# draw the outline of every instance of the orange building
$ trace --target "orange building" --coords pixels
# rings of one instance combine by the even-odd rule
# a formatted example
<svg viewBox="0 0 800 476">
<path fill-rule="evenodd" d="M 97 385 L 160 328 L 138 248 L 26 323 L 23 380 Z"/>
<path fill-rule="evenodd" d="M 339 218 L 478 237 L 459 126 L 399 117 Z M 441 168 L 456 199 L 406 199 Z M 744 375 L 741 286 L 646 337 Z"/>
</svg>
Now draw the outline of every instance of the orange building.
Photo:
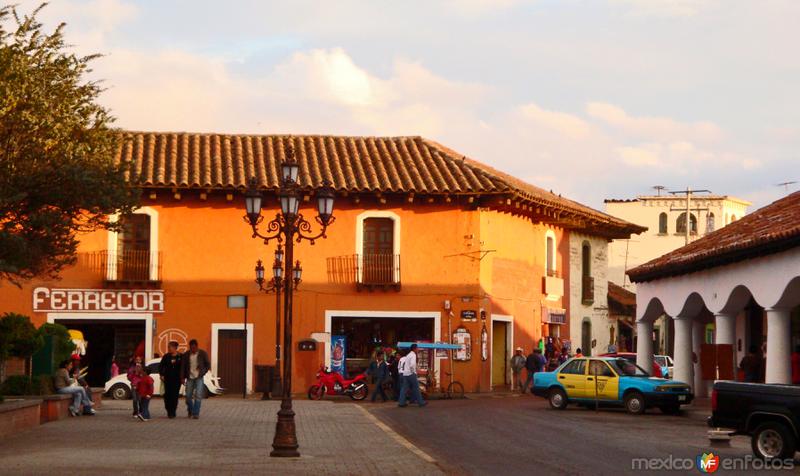
<svg viewBox="0 0 800 476">
<path fill-rule="evenodd" d="M 112 354 L 123 366 L 141 342 L 147 358 L 166 351 L 167 341 L 176 340 L 183 346 L 193 337 L 210 353 L 213 369 L 229 392 L 240 391 L 245 380 L 250 391 L 255 384 L 255 366 L 275 363 L 275 295 L 259 292 L 253 278 L 256 259 L 263 259 L 269 272 L 275 247 L 252 238 L 250 226 L 245 223 L 243 194 L 248 177 L 256 177 L 268 198 L 263 214 L 270 219 L 277 211 L 278 169 L 290 144 L 300 165 L 300 184 L 307 192 L 300 210 L 315 216 L 313 190 L 327 179 L 336 189 L 335 219 L 325 239 L 295 246 L 295 256 L 302 261 L 303 277 L 294 297 L 294 392 L 305 392 L 320 364 L 330 364 L 330 345 L 322 342 L 312 351 L 300 351 L 298 343 L 316 333 L 346 336 L 346 359 L 350 372 L 365 367 L 373 347 L 405 340 L 448 341 L 453 333 L 471 336 L 470 358 L 452 362 L 453 372 L 469 391 L 485 391 L 510 384 L 508 361 L 517 345 L 529 352 L 544 335 L 570 340 L 568 321 L 569 234 L 575 232 L 607 239 L 626 238 L 643 229 L 525 183 L 421 137 L 258 136 L 172 133 L 127 133 L 119 160 L 132 162 L 137 177 L 131 181 L 143 189 L 141 209 L 126 221 L 124 233 L 98 232 L 82 236 L 77 265 L 65 271 L 59 281 L 34 281 L 19 289 L 6 284 L 0 288 L 1 310 L 30 314 L 36 323 L 58 322 L 85 333 L 92 385 L 101 385 Z M 248 295 L 246 334 L 243 310 L 227 308 L 228 295 Z M 440 378 L 451 368 L 446 356 L 429 355 L 429 365 Z"/>
</svg>

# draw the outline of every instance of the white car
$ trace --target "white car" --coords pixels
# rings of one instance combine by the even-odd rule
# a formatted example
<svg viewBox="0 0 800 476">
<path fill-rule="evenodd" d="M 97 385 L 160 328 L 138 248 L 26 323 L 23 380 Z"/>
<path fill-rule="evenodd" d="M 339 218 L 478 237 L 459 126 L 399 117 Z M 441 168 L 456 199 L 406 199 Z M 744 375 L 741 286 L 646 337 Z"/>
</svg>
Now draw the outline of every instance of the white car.
<svg viewBox="0 0 800 476">
<path fill-rule="evenodd" d="M 116 400 L 131 399 L 131 385 L 126 374 L 121 374 L 105 382 L 105 394 L 109 395 Z M 159 371 L 160 359 L 154 359 L 147 362 L 146 368 L 148 372 L 154 380 L 154 395 L 162 395 L 161 382 L 159 375 Z M 218 377 L 213 376 L 209 370 L 205 375 L 203 380 L 207 390 L 205 395 L 218 395 L 222 394 L 224 390 L 220 385 Z M 180 395 L 184 394 L 184 386 L 181 386 Z"/>
</svg>

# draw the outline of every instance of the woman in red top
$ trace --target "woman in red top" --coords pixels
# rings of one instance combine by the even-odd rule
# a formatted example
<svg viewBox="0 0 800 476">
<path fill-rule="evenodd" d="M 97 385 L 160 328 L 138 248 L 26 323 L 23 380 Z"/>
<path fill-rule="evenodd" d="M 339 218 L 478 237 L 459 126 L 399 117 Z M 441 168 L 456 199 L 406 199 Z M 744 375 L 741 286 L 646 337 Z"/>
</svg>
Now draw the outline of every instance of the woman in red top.
<svg viewBox="0 0 800 476">
<path fill-rule="evenodd" d="M 795 385 L 800 385 L 800 345 L 795 347 L 795 351 L 791 355 L 792 382 Z"/>
<path fill-rule="evenodd" d="M 139 397 L 139 414 L 136 416 L 143 421 L 147 421 L 150 419 L 149 404 L 154 391 L 154 382 L 153 380 L 142 367 L 138 367 L 138 374 L 139 380 L 137 383 L 137 393 Z"/>
</svg>

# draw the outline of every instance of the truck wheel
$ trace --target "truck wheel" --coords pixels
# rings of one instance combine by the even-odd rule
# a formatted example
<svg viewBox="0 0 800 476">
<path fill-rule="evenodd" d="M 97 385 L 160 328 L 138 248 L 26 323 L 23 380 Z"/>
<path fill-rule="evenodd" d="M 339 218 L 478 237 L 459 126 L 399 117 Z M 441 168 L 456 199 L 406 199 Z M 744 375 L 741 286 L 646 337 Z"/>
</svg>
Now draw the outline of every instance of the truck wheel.
<svg viewBox="0 0 800 476">
<path fill-rule="evenodd" d="M 765 460 L 782 459 L 792 458 L 795 454 L 796 442 L 793 435 L 785 425 L 777 422 L 765 422 L 758 426 L 752 436 L 751 442 L 752 450 L 755 456 Z"/>
<path fill-rule="evenodd" d="M 117 400 L 125 400 L 131 398 L 131 391 L 129 387 L 122 383 L 118 383 L 113 386 L 112 387 L 109 392 L 111 395 L 112 399 Z"/>
<path fill-rule="evenodd" d="M 566 408 L 568 402 L 566 395 L 563 390 L 556 388 L 550 390 L 548 398 L 551 407 L 554 409 L 562 410 Z"/>
<path fill-rule="evenodd" d="M 638 415 L 645 413 L 645 402 L 644 397 L 641 393 L 637 392 L 631 392 L 625 396 L 624 403 L 626 409 L 629 413 Z"/>
</svg>

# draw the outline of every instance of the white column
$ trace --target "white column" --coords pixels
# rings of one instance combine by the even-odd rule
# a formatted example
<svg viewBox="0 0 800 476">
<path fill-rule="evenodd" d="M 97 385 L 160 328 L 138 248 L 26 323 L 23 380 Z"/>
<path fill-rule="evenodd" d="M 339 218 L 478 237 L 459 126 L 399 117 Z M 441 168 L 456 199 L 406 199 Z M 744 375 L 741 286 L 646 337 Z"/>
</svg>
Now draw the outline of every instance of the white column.
<svg viewBox="0 0 800 476">
<path fill-rule="evenodd" d="M 693 367 L 692 356 L 692 337 L 693 319 L 682 317 L 675 317 L 674 322 L 675 333 L 674 340 L 674 379 L 690 385 L 694 389 Z"/>
<path fill-rule="evenodd" d="M 790 313 L 788 309 L 767 309 L 767 355 L 765 383 L 786 384 L 791 384 L 791 333 L 790 328 L 791 324 Z"/>
<path fill-rule="evenodd" d="M 698 361 L 693 365 L 694 379 L 694 390 L 695 396 L 702 397 L 706 397 L 706 386 L 702 377 L 701 360 L 701 351 L 704 340 L 705 328 L 705 324 L 698 320 L 694 320 L 692 330 L 692 350 Z"/>
<path fill-rule="evenodd" d="M 728 344 L 733 346 L 733 361 L 728 364 L 732 366 L 732 369 L 728 369 L 735 375 L 736 361 L 736 314 L 725 314 L 721 313 L 715 315 L 715 344 Z M 718 364 L 721 368 L 724 364 L 720 362 Z"/>
<path fill-rule="evenodd" d="M 649 373 L 652 371 L 653 351 L 653 340 L 652 338 L 653 326 L 652 322 L 637 321 L 637 365 Z"/>
</svg>

